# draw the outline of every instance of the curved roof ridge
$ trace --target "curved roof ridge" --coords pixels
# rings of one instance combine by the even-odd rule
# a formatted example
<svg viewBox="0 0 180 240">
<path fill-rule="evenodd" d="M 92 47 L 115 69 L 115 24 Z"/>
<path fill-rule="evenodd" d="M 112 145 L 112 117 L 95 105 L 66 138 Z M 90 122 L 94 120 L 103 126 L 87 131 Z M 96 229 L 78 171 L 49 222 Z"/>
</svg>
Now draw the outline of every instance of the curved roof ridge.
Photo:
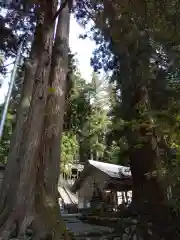
<svg viewBox="0 0 180 240">
<path fill-rule="evenodd" d="M 119 165 L 108 163 L 92 160 L 88 160 L 89 164 L 96 168 L 98 168 L 98 169 L 112 177 L 116 177 L 119 178 L 123 176 L 125 177 L 129 177 L 131 176 L 131 172 L 129 167 L 125 166 Z"/>
</svg>

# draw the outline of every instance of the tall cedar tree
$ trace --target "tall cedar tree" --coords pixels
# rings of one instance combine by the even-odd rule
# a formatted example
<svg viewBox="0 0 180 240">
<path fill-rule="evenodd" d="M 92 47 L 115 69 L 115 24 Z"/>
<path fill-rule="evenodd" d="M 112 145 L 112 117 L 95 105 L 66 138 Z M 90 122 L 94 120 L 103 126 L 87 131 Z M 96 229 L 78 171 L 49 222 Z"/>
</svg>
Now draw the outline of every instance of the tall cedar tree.
<svg viewBox="0 0 180 240">
<path fill-rule="evenodd" d="M 45 170 L 48 164 L 45 159 L 40 157 L 42 152 L 41 144 L 44 139 L 42 136 L 46 105 L 50 100 L 47 101 L 48 91 L 48 83 L 49 79 L 56 89 L 58 83 L 62 84 L 62 90 L 60 86 L 54 92 L 60 94 L 63 100 L 63 91 L 65 83 L 65 75 L 67 71 L 65 66 L 66 62 L 61 61 L 61 69 L 57 60 L 57 56 L 52 56 L 53 40 L 55 25 L 55 20 L 63 9 L 65 11 L 66 21 L 69 17 L 69 9 L 65 8 L 67 1 L 62 2 L 57 12 L 57 0 L 50 1 L 36 1 L 37 17 L 37 23 L 31 50 L 30 57 L 26 64 L 23 91 L 17 116 L 17 121 L 11 142 L 10 151 L 4 177 L 1 188 L 0 211 L 0 223 L 1 229 L 0 236 L 5 240 L 9 238 L 14 227 L 18 235 L 25 232 L 26 227 L 34 220 L 33 226 L 47 226 L 50 233 L 56 240 L 60 236 L 61 228 L 57 229 L 58 219 L 55 219 L 54 210 L 49 208 L 52 202 L 46 201 L 49 198 L 44 195 L 39 196 L 36 192 L 40 190 L 43 195 L 44 191 L 44 185 L 47 194 L 54 194 L 54 191 L 47 191 L 51 188 L 56 189 L 57 185 L 54 180 L 55 188 L 47 184 L 45 174 Z M 65 25 L 60 25 L 54 46 L 59 48 L 57 54 L 62 51 L 66 57 L 67 39 L 68 29 L 65 21 Z M 62 50 L 59 44 L 59 38 L 66 38 L 65 47 L 62 44 Z M 36 235 L 40 237 L 43 232 L 41 227 L 36 229 Z M 55 74 L 54 68 L 59 70 L 62 75 L 57 80 L 57 74 Z M 50 214 L 44 218 L 44 208 Z M 52 172 L 46 173 L 47 177 L 52 176 Z M 57 134 L 60 136 L 60 132 L 62 120 Z M 45 128 L 51 128 L 46 123 Z M 58 230 L 54 236 L 54 229 Z M 50 77 L 50 74 L 54 74 L 53 78 Z M 57 105 L 57 100 L 53 102 Z M 54 105 L 55 109 L 59 107 Z M 53 195 L 51 199 L 55 200 Z"/>
<path fill-rule="evenodd" d="M 162 44 L 162 32 L 164 35 L 164 24 L 168 25 L 167 20 L 168 6 L 164 5 L 161 9 L 159 1 L 135 1 L 130 3 L 126 1 L 111 1 L 107 0 L 103 1 L 83 0 L 85 1 L 77 1 L 78 8 L 76 12 L 78 18 L 84 25 L 90 20 L 94 21 L 91 33 L 99 47 L 95 57 L 92 62 L 96 70 L 103 67 L 107 70 L 113 70 L 113 79 L 118 91 L 117 94 L 121 100 L 121 105 L 119 109 L 122 117 L 125 122 L 124 131 L 129 147 L 129 155 L 131 170 L 133 178 L 133 202 L 139 210 L 144 209 L 145 202 L 148 205 L 147 210 L 151 215 L 154 209 L 157 217 L 157 212 L 166 200 L 166 188 L 163 177 L 161 173 L 161 167 L 162 157 L 160 155 L 154 120 L 151 114 L 151 107 L 149 97 L 148 88 L 151 72 L 150 66 L 154 50 L 152 46 L 154 39 Z M 162 14 L 161 23 L 159 17 L 160 12 Z"/>
</svg>

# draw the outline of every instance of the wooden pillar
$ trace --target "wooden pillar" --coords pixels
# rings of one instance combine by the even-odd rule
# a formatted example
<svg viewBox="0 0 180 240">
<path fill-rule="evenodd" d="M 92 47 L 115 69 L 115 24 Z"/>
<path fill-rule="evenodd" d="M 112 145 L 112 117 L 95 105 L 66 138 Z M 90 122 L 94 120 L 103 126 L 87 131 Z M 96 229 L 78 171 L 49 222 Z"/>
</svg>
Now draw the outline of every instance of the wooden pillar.
<svg viewBox="0 0 180 240">
<path fill-rule="evenodd" d="M 116 207 L 116 211 L 118 208 L 118 200 L 117 191 L 115 191 L 115 195 Z"/>
<path fill-rule="evenodd" d="M 127 190 L 125 190 L 125 199 L 126 203 L 128 203 L 128 199 Z"/>
<path fill-rule="evenodd" d="M 123 191 L 121 192 L 122 198 L 122 203 L 126 202 L 125 201 L 124 192 Z"/>
</svg>

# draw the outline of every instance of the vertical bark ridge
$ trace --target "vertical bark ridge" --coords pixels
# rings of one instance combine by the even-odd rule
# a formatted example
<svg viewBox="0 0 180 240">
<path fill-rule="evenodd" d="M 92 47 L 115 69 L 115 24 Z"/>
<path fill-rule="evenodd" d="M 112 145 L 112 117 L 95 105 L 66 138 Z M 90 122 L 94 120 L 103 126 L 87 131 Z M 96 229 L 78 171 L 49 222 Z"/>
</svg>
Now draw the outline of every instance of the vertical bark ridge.
<svg viewBox="0 0 180 240">
<path fill-rule="evenodd" d="M 44 133 L 42 137 L 41 146 L 39 154 L 39 159 L 40 165 L 39 172 L 37 180 L 37 193 L 44 193 L 38 195 L 36 199 L 37 205 L 37 212 L 44 216 L 44 219 L 48 220 L 50 215 L 52 217 L 51 220 L 52 226 L 57 230 L 53 233 L 51 228 L 50 230 L 53 237 L 58 239 L 59 235 L 63 234 L 65 239 L 69 239 L 65 227 L 65 225 L 60 216 L 60 212 L 58 202 L 58 181 L 60 165 L 60 145 L 63 125 L 64 111 L 65 94 L 66 82 L 68 70 L 68 55 L 69 33 L 70 12 L 72 1 L 70 0 L 66 5 L 62 11 L 59 17 L 57 26 L 55 39 L 52 56 L 51 69 L 49 79 L 49 92 L 47 100 L 45 112 L 44 127 Z M 42 184 L 42 179 L 44 180 L 44 184 Z M 38 203 L 42 201 L 42 205 Z M 40 209 L 43 205 L 44 209 Z"/>
<path fill-rule="evenodd" d="M 13 165 L 10 161 L 11 158 L 9 157 L 4 179 L 1 191 L 3 198 L 1 202 L 1 211 L 8 208 L 5 215 L 0 217 L 0 224 L 2 225 L 0 235 L 4 240 L 9 239 L 12 225 L 16 221 L 20 227 L 19 230 L 22 230 L 22 228 L 26 215 L 33 214 L 34 208 L 35 183 L 36 181 L 36 161 L 41 138 L 43 121 L 45 104 L 46 104 L 48 79 L 51 64 L 52 42 L 52 37 L 54 28 L 54 24 L 52 24 L 52 18 L 56 10 L 57 1 L 52 0 L 48 2 L 44 1 L 40 1 L 40 11 L 44 18 L 39 21 L 36 29 L 34 41 L 32 49 L 30 61 L 33 64 L 30 67 L 30 71 L 26 73 L 24 81 L 26 83 L 30 83 L 33 93 L 31 99 L 31 89 L 28 93 L 28 97 L 30 98 L 30 107 L 28 108 L 28 115 L 26 123 L 26 127 L 22 128 L 21 133 L 18 132 L 24 123 L 23 115 L 24 111 L 19 113 L 20 117 L 17 120 L 15 136 L 12 145 L 16 143 L 15 147 L 12 147 L 10 155 L 12 157 L 15 169 L 13 169 Z M 27 107 L 29 104 L 29 99 L 27 102 L 27 96 L 24 88 L 24 96 L 21 103 L 22 108 L 28 102 Z M 16 181 L 15 189 L 12 188 L 13 184 L 6 188 L 6 184 L 14 180 Z M 18 150 L 17 156 L 13 159 L 12 153 L 16 150 Z M 17 177 L 17 182 L 16 179 L 11 179 L 11 177 Z M 17 162 L 19 162 L 18 166 L 15 166 Z M 10 193 L 11 189 L 14 194 Z M 13 172 L 17 171 L 14 175 Z"/>
</svg>

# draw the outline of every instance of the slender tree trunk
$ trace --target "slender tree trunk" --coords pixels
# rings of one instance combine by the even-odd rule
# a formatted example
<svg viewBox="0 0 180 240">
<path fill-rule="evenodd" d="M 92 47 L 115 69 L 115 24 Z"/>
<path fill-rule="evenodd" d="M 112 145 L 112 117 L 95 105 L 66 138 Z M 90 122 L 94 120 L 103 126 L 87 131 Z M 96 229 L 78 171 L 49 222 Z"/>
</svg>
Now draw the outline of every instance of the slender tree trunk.
<svg viewBox="0 0 180 240">
<path fill-rule="evenodd" d="M 44 127 L 39 155 L 39 173 L 37 176 L 37 193 L 41 193 L 36 198 L 36 211 L 41 218 L 41 223 L 43 217 L 44 229 L 52 235 L 53 235 L 53 239 L 59 239 L 63 233 L 64 239 L 69 239 L 67 235 L 65 225 L 60 216 L 60 211 L 58 201 L 58 180 L 60 171 L 60 149 L 63 126 L 65 100 L 68 68 L 68 55 L 69 33 L 70 13 L 72 2 L 72 0 L 69 0 L 59 16 L 56 32 L 52 56 L 51 69 L 49 79 L 49 90 L 45 112 Z M 49 219 L 51 216 L 51 224 L 49 224 Z M 55 232 L 51 232 L 54 227 Z M 44 180 L 44 185 L 41 184 Z"/>
<path fill-rule="evenodd" d="M 11 149 L 1 191 L 1 214 L 0 218 L 1 230 L 0 235 L 4 240 L 9 239 L 13 222 L 18 227 L 17 231 L 18 233 L 22 232 L 30 220 L 29 216 L 33 216 L 34 208 L 35 183 L 36 177 L 36 160 L 41 137 L 45 103 L 46 103 L 48 78 L 51 62 L 52 42 L 53 38 L 52 38 L 54 27 L 52 23 L 52 17 L 56 9 L 56 1 L 51 0 L 47 5 L 46 1 L 41 1 L 39 10 L 40 18 L 36 30 L 30 58 L 24 80 L 24 89 L 17 120 L 15 132 L 11 142 Z M 32 98 L 30 108 L 29 107 L 29 102 L 32 94 Z M 30 93 L 32 89 L 33 94 Z"/>
</svg>

